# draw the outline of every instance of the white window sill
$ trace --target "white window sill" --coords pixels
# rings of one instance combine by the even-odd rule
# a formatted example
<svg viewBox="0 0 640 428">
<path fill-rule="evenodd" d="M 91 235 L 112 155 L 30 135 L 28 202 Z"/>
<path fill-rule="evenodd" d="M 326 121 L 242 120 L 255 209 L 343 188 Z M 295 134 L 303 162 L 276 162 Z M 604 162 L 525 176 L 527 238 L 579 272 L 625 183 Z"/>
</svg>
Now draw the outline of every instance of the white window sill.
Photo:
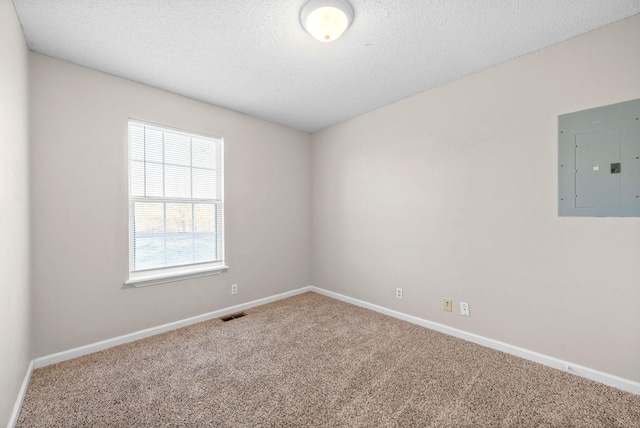
<svg viewBox="0 0 640 428">
<path fill-rule="evenodd" d="M 125 281 L 125 285 L 131 285 L 135 287 L 141 287 L 170 282 L 174 282 L 194 278 L 219 274 L 224 272 L 229 269 L 228 266 L 219 265 L 217 266 L 210 266 L 205 268 L 193 269 L 184 269 L 177 271 L 167 272 L 155 271 L 147 273 L 142 272 L 142 273 L 131 272 L 129 279 Z"/>
</svg>

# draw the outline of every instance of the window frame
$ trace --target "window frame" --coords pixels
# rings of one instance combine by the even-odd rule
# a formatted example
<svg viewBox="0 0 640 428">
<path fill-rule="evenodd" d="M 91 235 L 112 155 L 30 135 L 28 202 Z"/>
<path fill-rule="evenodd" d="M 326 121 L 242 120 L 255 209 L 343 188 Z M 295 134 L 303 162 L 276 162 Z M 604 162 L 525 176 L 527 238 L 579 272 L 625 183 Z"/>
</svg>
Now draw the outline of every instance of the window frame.
<svg viewBox="0 0 640 428">
<path fill-rule="evenodd" d="M 225 251 L 224 192 L 224 138 L 151 123 L 135 119 L 129 118 L 127 122 L 127 141 L 128 187 L 129 257 L 128 278 L 124 284 L 139 287 L 200 277 L 219 274 L 227 270 Z M 215 141 L 220 146 L 219 153 L 220 158 L 217 163 L 220 169 L 219 175 L 220 196 L 219 200 L 193 198 L 157 196 L 145 196 L 141 197 L 132 195 L 132 153 L 131 124 L 155 129 L 161 131 L 186 136 L 190 138 L 197 137 Z M 218 207 L 213 210 L 219 212 L 216 228 L 220 257 L 219 261 L 191 263 L 184 265 L 146 269 L 135 271 L 134 230 L 134 221 L 135 217 L 134 206 L 135 202 L 160 202 L 168 203 L 196 203 L 200 201 L 211 203 Z M 193 183 L 189 184 L 193 187 Z"/>
</svg>

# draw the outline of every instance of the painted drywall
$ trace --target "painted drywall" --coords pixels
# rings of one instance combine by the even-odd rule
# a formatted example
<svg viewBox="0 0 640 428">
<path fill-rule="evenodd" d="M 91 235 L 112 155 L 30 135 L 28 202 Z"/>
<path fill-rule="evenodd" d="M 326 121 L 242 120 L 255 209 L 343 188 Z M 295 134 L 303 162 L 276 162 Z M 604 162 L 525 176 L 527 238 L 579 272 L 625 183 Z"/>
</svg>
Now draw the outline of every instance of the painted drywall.
<svg viewBox="0 0 640 428">
<path fill-rule="evenodd" d="M 312 285 L 635 381 L 640 381 L 640 282 L 640 218 L 573 218 L 557 216 L 557 117 L 561 114 L 640 98 L 640 49 L 640 14 L 633 17 L 336 125 L 312 136 Z M 459 316 L 459 301 L 469 302 L 471 317 Z M 454 313 L 442 311 L 444 298 L 454 299 Z M 395 287 L 403 287 L 404 299 L 395 299 Z"/>
<path fill-rule="evenodd" d="M 32 126 L 33 339 L 35 356 L 42 356 L 302 287 L 309 283 L 310 210 L 310 135 L 303 133 L 31 52 Z M 225 140 L 225 220 L 227 273 L 140 288 L 122 286 L 128 274 L 127 122 L 129 118 L 220 137 Z M 239 294 L 231 296 L 231 284 L 238 284 Z"/>
<path fill-rule="evenodd" d="M 0 199 L 2 206 L 0 212 L 0 426 L 7 426 L 30 360 L 30 330 L 29 241 L 28 108 L 29 99 L 28 86 L 28 51 L 13 4 L 10 0 L 0 0 Z"/>
</svg>

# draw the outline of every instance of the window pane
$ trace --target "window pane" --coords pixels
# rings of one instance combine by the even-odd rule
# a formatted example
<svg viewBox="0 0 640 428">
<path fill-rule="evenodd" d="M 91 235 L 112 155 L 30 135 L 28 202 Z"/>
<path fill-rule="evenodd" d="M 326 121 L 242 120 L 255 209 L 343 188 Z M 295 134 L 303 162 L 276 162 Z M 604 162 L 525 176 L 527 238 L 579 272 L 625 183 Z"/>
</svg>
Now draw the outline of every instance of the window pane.
<svg viewBox="0 0 640 428">
<path fill-rule="evenodd" d="M 148 162 L 157 162 L 161 163 L 163 160 L 163 137 L 162 132 L 151 128 L 145 127 L 145 160 Z"/>
<path fill-rule="evenodd" d="M 160 203 L 138 203 L 140 202 L 134 204 L 134 232 L 136 237 L 142 234 L 155 234 L 164 232 L 164 204 Z"/>
<path fill-rule="evenodd" d="M 172 233 L 179 233 L 192 232 L 193 219 L 192 210 L 192 204 L 186 204 L 166 203 L 166 224 L 167 232 Z"/>
<path fill-rule="evenodd" d="M 194 204 L 194 223 L 196 232 L 215 232 L 215 205 L 211 204 Z"/>
<path fill-rule="evenodd" d="M 164 162 L 170 164 L 176 164 L 190 166 L 191 164 L 191 151 L 190 138 L 186 136 L 169 133 L 165 133 L 165 158 Z"/>
<path fill-rule="evenodd" d="M 131 186 L 130 192 L 132 196 L 144 196 L 144 163 L 139 161 L 131 161 L 130 169 L 131 168 L 130 174 Z"/>
<path fill-rule="evenodd" d="M 165 165 L 165 197 L 176 197 L 191 198 L 191 185 L 190 168 L 184 167 Z"/>
<path fill-rule="evenodd" d="M 130 141 L 131 159 L 144 160 L 144 127 L 140 125 L 131 125 L 129 129 L 130 133 L 129 136 Z"/>
<path fill-rule="evenodd" d="M 146 192 L 145 196 L 163 196 L 163 174 L 162 165 L 160 164 L 146 163 Z"/>
<path fill-rule="evenodd" d="M 214 261 L 218 260 L 216 252 L 216 243 L 215 236 L 212 232 L 211 234 L 196 234 L 194 238 L 194 262 L 203 262 Z"/>
<path fill-rule="evenodd" d="M 193 162 L 193 166 L 196 167 L 210 168 L 211 169 L 215 168 L 215 143 L 211 141 L 208 141 L 196 138 L 192 138 Z"/>
<path fill-rule="evenodd" d="M 193 234 L 186 234 L 186 236 L 167 236 L 166 245 L 166 260 L 167 266 L 172 266 L 189 264 L 193 263 Z"/>
<path fill-rule="evenodd" d="M 214 199 L 216 198 L 215 171 L 213 170 L 198 169 L 194 168 L 193 171 L 193 198 Z"/>
<path fill-rule="evenodd" d="M 134 239 L 134 264 L 135 270 L 141 270 L 158 268 L 164 266 L 164 236 L 160 236 L 158 237 L 146 237 Z"/>
</svg>

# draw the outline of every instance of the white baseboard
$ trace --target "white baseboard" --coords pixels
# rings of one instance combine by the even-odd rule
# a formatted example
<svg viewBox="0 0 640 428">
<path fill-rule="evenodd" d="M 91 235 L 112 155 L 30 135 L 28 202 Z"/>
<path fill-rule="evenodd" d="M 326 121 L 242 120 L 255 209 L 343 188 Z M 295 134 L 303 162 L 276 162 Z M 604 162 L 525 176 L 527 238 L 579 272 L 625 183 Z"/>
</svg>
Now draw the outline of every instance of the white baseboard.
<svg viewBox="0 0 640 428">
<path fill-rule="evenodd" d="M 34 366 L 34 361 L 32 360 L 29 364 L 26 371 L 25 376 L 17 397 L 11 414 L 6 428 L 13 428 L 16 426 L 21 409 L 23 401 L 27 391 L 28 386 Z"/>
<path fill-rule="evenodd" d="M 456 337 L 551 367 L 560 370 L 608 385 L 640 396 L 640 383 L 569 362 L 475 334 L 393 310 L 313 286 L 308 286 L 299 289 L 260 299 L 200 315 L 106 340 L 50 355 L 34 359 L 31 364 L 20 395 L 16 403 L 17 411 L 15 418 L 17 418 L 32 369 L 39 368 L 123 344 L 226 315 L 310 291 L 330 297 L 361 307 Z"/>
<path fill-rule="evenodd" d="M 516 356 L 585 378 L 599 382 L 633 394 L 640 395 L 640 383 L 552 357 L 529 350 L 461 330 L 383 307 L 310 285 L 309 290 L 330 297 L 361 307 L 434 330 Z"/>
<path fill-rule="evenodd" d="M 216 318 L 279 300 L 299 294 L 307 291 L 311 291 L 311 287 L 307 286 L 302 288 L 237 305 L 185 319 L 154 327 L 109 339 L 34 359 L 33 362 L 35 368 L 39 368 L 103 350 L 116 346 L 173 330 Z"/>
</svg>

